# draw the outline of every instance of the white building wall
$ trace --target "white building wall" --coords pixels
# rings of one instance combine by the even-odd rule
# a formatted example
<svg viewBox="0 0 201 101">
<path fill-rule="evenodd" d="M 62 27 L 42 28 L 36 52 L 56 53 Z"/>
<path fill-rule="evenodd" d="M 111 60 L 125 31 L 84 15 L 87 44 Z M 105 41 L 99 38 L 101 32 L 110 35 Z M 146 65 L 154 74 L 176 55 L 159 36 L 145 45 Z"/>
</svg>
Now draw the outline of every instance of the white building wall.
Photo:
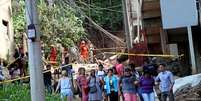
<svg viewBox="0 0 201 101">
<path fill-rule="evenodd" d="M 14 38 L 12 23 L 11 14 L 11 0 L 0 0 L 0 58 L 7 59 L 11 60 L 9 59 L 13 58 L 10 56 L 13 54 Z M 4 25 L 3 22 L 4 21 L 8 22 L 7 26 Z M 9 58 L 6 57 L 9 55 Z"/>
</svg>

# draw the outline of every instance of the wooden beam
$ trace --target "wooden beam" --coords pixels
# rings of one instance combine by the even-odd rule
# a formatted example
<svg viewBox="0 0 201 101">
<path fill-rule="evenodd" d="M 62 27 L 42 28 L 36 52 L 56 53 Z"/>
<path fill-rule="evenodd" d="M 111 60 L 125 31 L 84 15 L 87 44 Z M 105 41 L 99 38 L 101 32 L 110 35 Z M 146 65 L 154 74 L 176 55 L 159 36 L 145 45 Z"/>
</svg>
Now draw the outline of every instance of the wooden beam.
<svg viewBox="0 0 201 101">
<path fill-rule="evenodd" d="M 145 11 L 147 12 L 143 12 L 143 19 L 154 18 L 160 17 L 161 16 L 161 12 L 159 11 Z"/>
<path fill-rule="evenodd" d="M 160 11 L 160 2 L 158 1 L 149 1 L 145 2 L 144 0 L 142 10 L 143 11 L 145 12 L 146 11 Z"/>
</svg>

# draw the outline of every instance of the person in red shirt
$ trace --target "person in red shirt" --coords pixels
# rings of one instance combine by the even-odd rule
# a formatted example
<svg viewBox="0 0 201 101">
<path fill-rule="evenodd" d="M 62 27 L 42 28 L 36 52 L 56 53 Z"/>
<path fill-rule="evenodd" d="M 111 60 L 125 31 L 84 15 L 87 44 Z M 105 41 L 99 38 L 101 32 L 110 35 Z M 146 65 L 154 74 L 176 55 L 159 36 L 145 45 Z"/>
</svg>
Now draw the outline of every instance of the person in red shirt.
<svg viewBox="0 0 201 101">
<path fill-rule="evenodd" d="M 51 46 L 50 55 L 49 59 L 52 65 L 56 64 L 57 52 L 56 48 L 52 45 Z"/>
<path fill-rule="evenodd" d="M 89 61 L 88 60 L 89 55 L 89 51 L 88 47 L 86 43 L 87 42 L 83 40 L 82 42 L 81 40 L 80 49 L 80 53 L 81 59 L 85 62 Z"/>
</svg>

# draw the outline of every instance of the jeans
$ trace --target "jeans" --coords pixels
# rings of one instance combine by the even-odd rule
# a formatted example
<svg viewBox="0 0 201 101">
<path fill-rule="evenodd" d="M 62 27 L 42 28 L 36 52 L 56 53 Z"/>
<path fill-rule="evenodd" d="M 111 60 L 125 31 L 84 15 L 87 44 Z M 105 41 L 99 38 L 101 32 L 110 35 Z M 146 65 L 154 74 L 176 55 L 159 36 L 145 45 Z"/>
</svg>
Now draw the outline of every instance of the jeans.
<svg viewBox="0 0 201 101">
<path fill-rule="evenodd" d="M 142 95 L 142 89 L 139 87 L 138 86 L 137 91 L 138 95 L 140 99 L 140 101 L 144 101 Z"/>
<path fill-rule="evenodd" d="M 155 101 L 155 97 L 154 92 L 150 92 L 152 93 L 142 93 L 142 94 L 144 101 Z"/>
<path fill-rule="evenodd" d="M 47 88 L 48 93 L 52 94 L 52 88 L 51 84 L 48 84 L 44 86 Z"/>
<path fill-rule="evenodd" d="M 172 91 L 168 92 L 162 92 L 161 95 L 161 101 L 167 101 L 167 97 L 169 97 L 169 101 L 174 101 L 174 96 Z"/>
</svg>

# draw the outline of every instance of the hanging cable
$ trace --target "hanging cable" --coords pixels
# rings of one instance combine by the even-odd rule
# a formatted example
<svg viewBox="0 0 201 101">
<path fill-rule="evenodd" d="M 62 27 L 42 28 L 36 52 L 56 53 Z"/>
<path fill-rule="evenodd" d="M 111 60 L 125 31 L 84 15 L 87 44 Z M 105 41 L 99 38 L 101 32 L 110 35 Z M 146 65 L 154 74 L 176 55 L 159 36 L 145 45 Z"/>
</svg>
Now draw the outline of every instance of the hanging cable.
<svg viewBox="0 0 201 101">
<path fill-rule="evenodd" d="M 125 46 L 125 42 L 123 41 L 121 41 L 123 40 L 118 37 L 110 33 L 106 30 L 104 29 L 90 18 L 81 10 L 80 11 L 80 6 L 79 8 L 73 0 L 71 0 L 70 4 L 68 3 L 70 2 L 64 1 L 63 2 L 69 5 L 72 5 L 71 6 L 71 7 L 76 9 L 79 13 L 90 21 L 94 26 L 94 28 L 98 29 L 99 30 L 105 34 L 106 35 L 112 40 L 116 43 L 120 45 Z"/>
</svg>

